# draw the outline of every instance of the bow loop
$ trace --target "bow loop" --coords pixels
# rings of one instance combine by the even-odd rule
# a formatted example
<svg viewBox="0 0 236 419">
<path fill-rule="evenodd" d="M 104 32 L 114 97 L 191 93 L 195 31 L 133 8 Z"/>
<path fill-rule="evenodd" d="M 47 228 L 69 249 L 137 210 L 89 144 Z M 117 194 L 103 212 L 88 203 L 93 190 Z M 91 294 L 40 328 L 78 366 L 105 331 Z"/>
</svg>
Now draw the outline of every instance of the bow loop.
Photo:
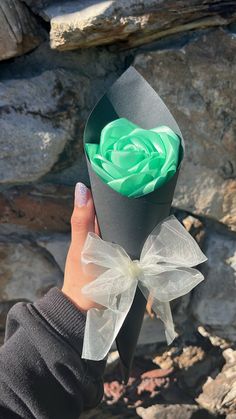
<svg viewBox="0 0 236 419">
<path fill-rule="evenodd" d="M 188 293 L 189 292 L 204 279 L 203 275 L 197 270 L 192 268 L 174 268 L 170 266 L 166 265 L 166 269 L 161 272 L 157 269 L 155 274 L 155 269 L 146 272 L 144 276 L 144 280 L 140 280 L 154 297 L 159 301 L 164 302 L 169 302 L 175 299 Z"/>
<path fill-rule="evenodd" d="M 203 253 L 196 242 L 180 223 L 174 216 L 170 216 L 160 224 L 158 224 L 148 237 L 143 247 L 140 259 L 142 264 L 149 266 L 150 264 L 163 263 L 171 264 L 174 267 L 193 267 L 207 260 L 206 256 Z"/>
<path fill-rule="evenodd" d="M 88 298 L 100 305 L 101 309 L 90 309 L 87 314 L 82 357 L 93 360 L 101 360 L 106 356 L 122 325 L 130 309 L 138 286 L 147 300 L 150 295 L 153 301 L 152 308 L 164 323 L 166 336 L 168 344 L 176 337 L 169 301 L 186 294 L 205 278 L 198 270 L 191 268 L 207 260 L 195 241 L 173 215 L 158 225 L 148 237 L 142 250 L 140 260 L 132 261 L 124 249 L 118 245 L 104 241 L 94 233 L 89 233 L 82 253 L 82 261 L 87 271 L 94 275 L 95 279 L 84 287 L 82 291 Z"/>
<path fill-rule="evenodd" d="M 120 246 L 116 244 L 104 241 L 97 234 L 89 232 L 81 255 L 81 261 L 84 266 L 85 272 L 94 276 L 98 276 L 99 275 L 108 269 L 113 269 L 115 268 L 119 270 L 121 266 L 123 266 L 131 260 L 129 256 L 124 249 Z"/>
</svg>

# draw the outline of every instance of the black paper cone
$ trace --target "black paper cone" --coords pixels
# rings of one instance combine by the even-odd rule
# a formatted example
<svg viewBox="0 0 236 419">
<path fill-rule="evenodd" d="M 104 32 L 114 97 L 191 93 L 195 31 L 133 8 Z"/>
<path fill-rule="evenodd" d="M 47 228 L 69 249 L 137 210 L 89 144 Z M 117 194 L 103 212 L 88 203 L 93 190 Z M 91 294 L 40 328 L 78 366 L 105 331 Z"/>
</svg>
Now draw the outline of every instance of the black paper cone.
<svg viewBox="0 0 236 419">
<path fill-rule="evenodd" d="M 87 163 L 95 207 L 102 238 L 120 245 L 125 249 L 132 259 L 138 259 L 146 238 L 157 224 L 168 216 L 169 214 L 179 170 L 166 184 L 151 193 L 139 198 L 129 198 L 116 192 L 101 180 L 93 170 L 87 158 Z M 118 118 L 125 118 L 145 129 L 150 129 L 162 125 L 166 125 L 179 135 L 181 142 L 180 163 L 183 156 L 184 144 L 181 132 L 175 120 L 168 109 L 159 96 L 147 82 L 133 67 L 129 67 L 123 74 L 111 87 L 96 105 L 88 119 L 84 134 L 84 143 L 99 143 L 101 130 L 110 122 Z M 121 361 L 124 379 L 127 383 L 135 350 L 145 311 L 146 300 L 138 289 L 129 313 L 117 337 L 116 341 Z"/>
</svg>

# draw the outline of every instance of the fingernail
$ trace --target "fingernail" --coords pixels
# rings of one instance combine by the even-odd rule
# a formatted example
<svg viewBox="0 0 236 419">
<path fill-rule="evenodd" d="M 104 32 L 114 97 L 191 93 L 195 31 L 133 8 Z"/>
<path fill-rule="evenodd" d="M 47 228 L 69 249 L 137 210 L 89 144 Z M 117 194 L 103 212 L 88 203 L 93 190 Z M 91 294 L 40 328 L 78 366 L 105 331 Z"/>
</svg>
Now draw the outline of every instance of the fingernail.
<svg viewBox="0 0 236 419">
<path fill-rule="evenodd" d="M 88 189 L 83 183 L 79 182 L 76 184 L 75 191 L 75 206 L 80 207 L 82 207 L 86 205 L 88 201 L 89 197 L 89 193 L 88 195 L 89 190 Z"/>
</svg>

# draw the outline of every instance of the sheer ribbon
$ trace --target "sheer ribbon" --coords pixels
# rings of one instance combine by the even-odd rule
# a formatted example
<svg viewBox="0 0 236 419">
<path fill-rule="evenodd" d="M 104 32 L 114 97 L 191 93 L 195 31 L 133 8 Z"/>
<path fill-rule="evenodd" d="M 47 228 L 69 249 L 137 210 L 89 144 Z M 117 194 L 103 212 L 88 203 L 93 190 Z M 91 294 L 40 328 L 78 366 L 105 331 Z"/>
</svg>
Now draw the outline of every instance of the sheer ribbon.
<svg viewBox="0 0 236 419">
<path fill-rule="evenodd" d="M 104 241 L 100 237 L 93 233 L 88 234 L 82 253 L 82 261 L 86 272 L 97 278 L 82 288 L 82 293 L 102 308 L 91 308 L 87 313 L 82 358 L 93 360 L 99 360 L 104 359 L 111 347 L 128 313 L 133 301 L 138 286 L 147 300 L 150 295 L 153 310 L 164 323 L 167 342 L 169 345 L 176 336 L 169 302 L 189 292 L 204 279 L 203 275 L 192 267 L 208 260 L 192 237 L 173 215 L 158 224 L 146 240 L 141 253 L 140 260 L 132 260 L 123 248 L 119 245 Z"/>
</svg>

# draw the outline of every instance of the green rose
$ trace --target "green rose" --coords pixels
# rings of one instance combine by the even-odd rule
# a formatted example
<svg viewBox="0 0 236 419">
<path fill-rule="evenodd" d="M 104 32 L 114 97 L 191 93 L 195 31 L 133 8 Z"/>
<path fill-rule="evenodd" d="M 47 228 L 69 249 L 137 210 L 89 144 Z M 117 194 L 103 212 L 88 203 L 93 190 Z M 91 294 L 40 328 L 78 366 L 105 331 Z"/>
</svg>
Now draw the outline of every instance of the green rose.
<svg viewBox="0 0 236 419">
<path fill-rule="evenodd" d="M 98 176 L 113 189 L 119 193 L 126 196 L 135 198 L 150 193 L 164 184 L 174 175 L 178 167 L 180 140 L 178 136 L 168 126 L 161 126 L 148 130 L 143 129 L 123 117 L 109 123 L 102 130 L 99 144 L 86 143 L 86 151 L 92 167 Z"/>
</svg>

